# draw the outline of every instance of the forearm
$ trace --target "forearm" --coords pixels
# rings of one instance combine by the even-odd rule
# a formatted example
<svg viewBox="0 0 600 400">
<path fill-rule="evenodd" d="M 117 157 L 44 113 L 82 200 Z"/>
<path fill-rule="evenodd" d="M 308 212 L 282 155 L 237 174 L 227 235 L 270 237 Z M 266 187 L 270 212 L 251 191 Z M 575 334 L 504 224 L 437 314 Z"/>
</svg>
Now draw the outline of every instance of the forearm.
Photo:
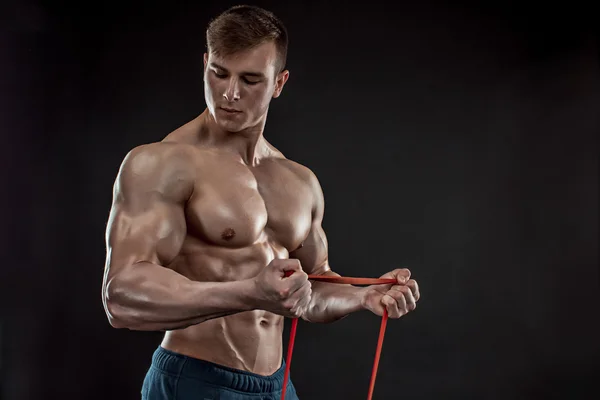
<svg viewBox="0 0 600 400">
<path fill-rule="evenodd" d="M 364 309 L 362 302 L 363 298 L 364 288 L 343 284 L 320 282 L 315 282 L 312 282 L 312 295 L 309 307 L 302 318 L 308 322 L 321 323 L 330 323 L 342 319 L 351 313 Z M 323 275 L 340 276 L 330 271 Z"/>
<path fill-rule="evenodd" d="M 181 329 L 207 320 L 253 309 L 252 292 L 252 282 L 248 280 L 227 282 L 199 282 L 193 281 L 169 269 L 149 263 L 140 263 L 127 269 L 109 281 L 103 294 L 107 314 L 112 325 L 119 328 L 128 328 L 134 330 L 170 330 Z"/>
</svg>

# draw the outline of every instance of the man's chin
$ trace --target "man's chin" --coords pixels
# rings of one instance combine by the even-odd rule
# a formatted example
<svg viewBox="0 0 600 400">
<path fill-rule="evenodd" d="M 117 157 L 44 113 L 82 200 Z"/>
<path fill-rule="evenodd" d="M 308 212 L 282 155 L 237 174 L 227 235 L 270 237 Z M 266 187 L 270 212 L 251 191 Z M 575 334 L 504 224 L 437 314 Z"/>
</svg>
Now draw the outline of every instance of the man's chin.
<svg viewBox="0 0 600 400">
<path fill-rule="evenodd" d="M 232 123 L 228 121 L 224 122 L 219 123 L 220 127 L 224 130 L 228 132 L 235 133 L 242 131 L 245 127 L 241 124 L 237 123 Z"/>
<path fill-rule="evenodd" d="M 215 118 L 215 120 L 218 126 L 222 129 L 226 131 L 234 133 L 243 130 L 244 126 L 245 125 L 239 122 L 234 122 L 230 120 L 219 118 Z"/>
</svg>

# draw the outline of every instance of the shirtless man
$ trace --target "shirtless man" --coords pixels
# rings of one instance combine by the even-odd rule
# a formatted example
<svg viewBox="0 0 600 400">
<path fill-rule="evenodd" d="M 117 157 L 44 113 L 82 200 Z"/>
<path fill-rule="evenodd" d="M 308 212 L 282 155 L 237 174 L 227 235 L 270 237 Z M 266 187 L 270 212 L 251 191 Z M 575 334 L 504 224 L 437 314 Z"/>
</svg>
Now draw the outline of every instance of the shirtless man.
<svg viewBox="0 0 600 400">
<path fill-rule="evenodd" d="M 142 399 L 280 399 L 284 368 L 282 338 L 284 317 L 296 317 L 315 323 L 331 323 L 359 310 L 368 310 L 380 316 L 387 310 L 390 318 L 399 318 L 414 309 L 419 297 L 418 286 L 407 269 L 397 269 L 382 276 L 397 279 L 398 284 L 363 287 L 309 281 L 307 274 L 337 275 L 329 269 L 326 237 L 322 228 L 324 201 L 319 181 L 309 169 L 286 158 L 262 136 L 271 99 L 279 97 L 290 73 L 284 69 L 287 50 L 287 33 L 282 23 L 271 13 L 257 7 L 239 6 L 228 10 L 212 21 L 207 30 L 207 52 L 204 56 L 204 85 L 207 110 L 159 142 L 136 147 L 123 159 L 114 187 L 114 197 L 106 232 L 107 256 L 101 297 L 111 326 L 137 330 L 166 331 L 162 342 L 154 354 L 142 387 Z M 293 384 L 289 381 L 286 399 L 298 399 Z"/>
</svg>

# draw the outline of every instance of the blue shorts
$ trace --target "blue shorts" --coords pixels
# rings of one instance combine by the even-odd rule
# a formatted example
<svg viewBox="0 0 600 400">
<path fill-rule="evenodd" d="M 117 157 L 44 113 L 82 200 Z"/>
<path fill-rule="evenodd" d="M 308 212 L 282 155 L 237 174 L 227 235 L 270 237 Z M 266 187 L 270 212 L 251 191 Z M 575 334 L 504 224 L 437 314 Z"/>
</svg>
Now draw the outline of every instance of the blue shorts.
<svg viewBox="0 0 600 400">
<path fill-rule="evenodd" d="M 285 367 L 285 363 L 273 374 L 269 376 L 264 376 L 241 370 L 234 369 L 169 351 L 159 346 L 153 355 L 151 365 L 145 377 L 142 388 L 142 400 L 241 400 L 245 399 L 262 400 L 280 400 L 282 391 Z M 285 400 L 299 400 L 291 380 L 288 380 Z"/>
</svg>

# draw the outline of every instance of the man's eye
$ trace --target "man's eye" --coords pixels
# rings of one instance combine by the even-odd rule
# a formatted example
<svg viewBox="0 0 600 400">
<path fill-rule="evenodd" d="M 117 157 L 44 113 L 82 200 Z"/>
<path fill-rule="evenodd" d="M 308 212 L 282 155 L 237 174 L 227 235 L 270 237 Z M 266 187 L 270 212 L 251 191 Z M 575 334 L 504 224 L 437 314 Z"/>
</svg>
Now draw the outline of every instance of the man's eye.
<svg viewBox="0 0 600 400">
<path fill-rule="evenodd" d="M 218 73 L 217 71 L 213 71 L 214 75 L 219 78 L 225 78 L 226 76 L 226 74 Z"/>
<path fill-rule="evenodd" d="M 245 83 L 249 84 L 250 85 L 255 85 L 259 83 L 261 81 L 253 81 L 246 79 L 244 79 Z"/>
</svg>

